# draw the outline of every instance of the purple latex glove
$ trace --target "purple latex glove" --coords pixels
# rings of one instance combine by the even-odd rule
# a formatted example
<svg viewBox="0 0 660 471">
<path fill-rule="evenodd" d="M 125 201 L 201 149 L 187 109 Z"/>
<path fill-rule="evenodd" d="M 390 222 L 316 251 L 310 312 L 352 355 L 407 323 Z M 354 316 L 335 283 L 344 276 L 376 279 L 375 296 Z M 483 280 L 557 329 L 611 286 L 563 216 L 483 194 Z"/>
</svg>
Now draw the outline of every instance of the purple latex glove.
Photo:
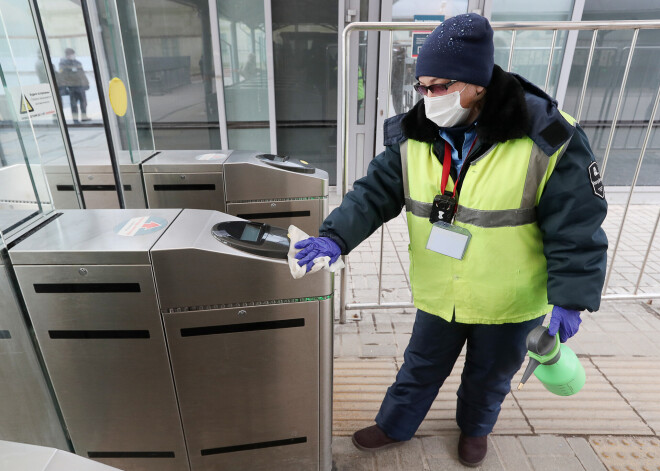
<svg viewBox="0 0 660 471">
<path fill-rule="evenodd" d="M 548 334 L 554 337 L 558 331 L 559 333 L 561 342 L 564 342 L 577 333 L 581 321 L 580 316 L 580 312 L 575 310 L 566 309 L 558 306 L 554 306 L 551 316 L 551 318 L 548 329 Z"/>
<path fill-rule="evenodd" d="M 314 264 L 314 259 L 325 256 L 329 256 L 331 259 L 329 264 L 335 263 L 341 254 L 341 250 L 337 243 L 331 239 L 326 237 L 310 237 L 310 238 L 302 240 L 296 243 L 294 247 L 297 249 L 303 249 L 294 256 L 299 260 L 298 263 L 299 266 L 307 265 L 306 271 L 309 272 Z"/>
</svg>

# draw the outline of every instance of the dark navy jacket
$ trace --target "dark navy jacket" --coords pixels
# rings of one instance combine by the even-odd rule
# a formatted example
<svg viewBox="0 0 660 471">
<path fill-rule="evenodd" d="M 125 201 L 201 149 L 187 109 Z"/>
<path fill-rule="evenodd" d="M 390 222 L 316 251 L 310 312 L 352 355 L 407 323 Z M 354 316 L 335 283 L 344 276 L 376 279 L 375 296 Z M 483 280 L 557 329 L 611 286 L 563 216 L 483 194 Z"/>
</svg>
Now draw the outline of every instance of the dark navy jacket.
<svg viewBox="0 0 660 471">
<path fill-rule="evenodd" d="M 477 120 L 477 143 L 470 159 L 476 158 L 495 143 L 528 136 L 550 157 L 569 139 L 569 143 L 546 185 L 537 208 L 537 222 L 543 234 L 544 252 L 547 261 L 548 279 L 548 303 L 571 309 L 593 311 L 598 309 L 606 270 L 607 238 L 601 226 L 607 212 L 607 204 L 602 193 L 590 176 L 590 167 L 595 160 L 584 131 L 577 124 L 574 128 L 561 116 L 554 100 L 522 77 L 505 72 L 495 65 L 491 82 L 487 89 L 484 106 Z M 370 163 L 366 176 L 356 181 L 352 191 L 348 193 L 340 205 L 326 219 L 320 228 L 320 235 L 331 238 L 339 244 L 343 254 L 347 254 L 384 223 L 400 214 L 404 201 L 399 143 L 409 138 L 433 144 L 434 152 L 442 163 L 444 145 L 438 133 L 439 128 L 425 116 L 423 100 L 407 113 L 386 120 L 384 132 L 386 149 Z"/>
</svg>

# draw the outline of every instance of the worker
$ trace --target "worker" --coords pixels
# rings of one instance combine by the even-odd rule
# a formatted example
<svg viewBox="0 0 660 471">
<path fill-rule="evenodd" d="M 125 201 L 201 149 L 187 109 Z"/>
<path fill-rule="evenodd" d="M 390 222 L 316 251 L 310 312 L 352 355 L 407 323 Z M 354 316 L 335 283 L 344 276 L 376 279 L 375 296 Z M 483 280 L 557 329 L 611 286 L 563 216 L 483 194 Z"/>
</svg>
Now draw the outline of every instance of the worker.
<svg viewBox="0 0 660 471">
<path fill-rule="evenodd" d="M 299 263 L 310 269 L 316 257 L 329 256 L 333 260 L 355 248 L 383 223 L 397 216 L 405 205 L 410 239 L 410 282 L 417 311 L 411 338 L 395 381 L 386 394 L 373 425 L 353 433 L 353 442 L 358 449 L 375 451 L 411 439 L 424 418 L 466 343 L 466 355 L 457 395 L 456 420 L 459 428 L 458 455 L 461 464 L 478 467 L 486 457 L 488 440 L 513 377 L 524 361 L 526 336 L 550 311 L 549 335 L 559 332 L 562 343 L 577 333 L 581 310 L 598 311 L 606 267 L 607 238 L 602 228 L 607 209 L 602 179 L 585 134 L 572 117 L 557 108 L 557 102 L 524 78 L 494 66 L 493 31 L 487 19 L 472 13 L 450 18 L 429 34 L 417 58 L 415 90 L 424 97 L 408 112 L 386 120 L 384 136 L 386 150 L 372 161 L 366 174 L 321 225 L 319 238 L 309 238 L 297 243 Z"/>
<path fill-rule="evenodd" d="M 364 85 L 364 81 L 362 67 L 358 65 L 358 89 L 357 93 L 358 97 L 358 113 L 362 109 L 362 105 L 364 101 L 365 94 Z"/>
</svg>

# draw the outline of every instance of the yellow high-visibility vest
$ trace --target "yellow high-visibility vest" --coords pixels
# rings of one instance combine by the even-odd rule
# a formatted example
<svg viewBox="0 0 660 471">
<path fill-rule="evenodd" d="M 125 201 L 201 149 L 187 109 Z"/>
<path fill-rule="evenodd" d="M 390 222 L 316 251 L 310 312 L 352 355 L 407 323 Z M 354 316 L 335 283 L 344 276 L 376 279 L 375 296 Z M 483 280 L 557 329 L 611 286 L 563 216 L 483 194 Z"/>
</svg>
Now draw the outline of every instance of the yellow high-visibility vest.
<svg viewBox="0 0 660 471">
<path fill-rule="evenodd" d="M 469 165 L 464 174 L 454 224 L 468 230 L 472 236 L 462 261 L 425 249 L 432 227 L 428 219 L 433 199 L 439 192 L 443 165 L 432 152 L 432 144 L 409 139 L 400 144 L 409 235 L 410 277 L 415 307 L 450 321 L 455 312 L 455 322 L 466 323 L 497 324 L 526 321 L 548 313 L 551 309 L 547 299 L 547 269 L 541 232 L 536 221 L 536 208 L 546 184 L 567 146 L 567 141 L 551 156 L 547 156 L 530 138 L 526 137 L 496 144 Z M 565 119 L 574 126 L 576 120 L 562 112 Z M 450 178 L 446 189 L 453 190 L 454 181 Z"/>
</svg>

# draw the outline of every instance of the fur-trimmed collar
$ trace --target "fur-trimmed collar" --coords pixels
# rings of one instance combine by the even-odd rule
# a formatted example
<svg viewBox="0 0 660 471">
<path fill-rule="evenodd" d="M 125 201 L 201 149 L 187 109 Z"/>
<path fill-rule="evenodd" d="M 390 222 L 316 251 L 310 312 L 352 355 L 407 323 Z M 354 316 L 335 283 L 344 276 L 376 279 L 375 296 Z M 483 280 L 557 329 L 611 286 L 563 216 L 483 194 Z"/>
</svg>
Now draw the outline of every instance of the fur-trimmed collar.
<svg viewBox="0 0 660 471">
<path fill-rule="evenodd" d="M 487 90 L 483 109 L 477 119 L 477 136 L 484 144 L 493 144 L 523 137 L 529 133 L 530 123 L 524 88 L 515 75 L 503 71 L 499 66 L 495 65 L 493 71 L 492 78 Z M 438 132 L 439 128 L 436 124 L 426 118 L 423 100 L 420 100 L 402 119 L 401 124 L 404 137 L 423 142 L 433 142 L 439 138 Z"/>
</svg>

